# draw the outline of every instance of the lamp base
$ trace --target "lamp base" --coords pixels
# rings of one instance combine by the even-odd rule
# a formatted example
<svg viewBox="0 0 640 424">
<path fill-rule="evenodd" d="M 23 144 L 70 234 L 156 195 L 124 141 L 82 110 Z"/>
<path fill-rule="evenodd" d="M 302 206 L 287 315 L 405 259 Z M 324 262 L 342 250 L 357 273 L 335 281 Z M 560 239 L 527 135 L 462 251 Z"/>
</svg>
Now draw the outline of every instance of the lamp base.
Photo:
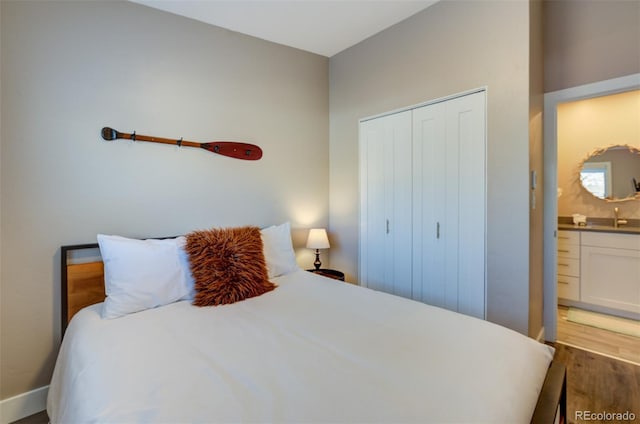
<svg viewBox="0 0 640 424">
<path fill-rule="evenodd" d="M 314 266 L 316 270 L 319 270 L 321 267 L 321 262 L 319 256 L 319 249 L 316 249 L 316 254 L 315 252 L 316 258 L 315 256 Z"/>
</svg>

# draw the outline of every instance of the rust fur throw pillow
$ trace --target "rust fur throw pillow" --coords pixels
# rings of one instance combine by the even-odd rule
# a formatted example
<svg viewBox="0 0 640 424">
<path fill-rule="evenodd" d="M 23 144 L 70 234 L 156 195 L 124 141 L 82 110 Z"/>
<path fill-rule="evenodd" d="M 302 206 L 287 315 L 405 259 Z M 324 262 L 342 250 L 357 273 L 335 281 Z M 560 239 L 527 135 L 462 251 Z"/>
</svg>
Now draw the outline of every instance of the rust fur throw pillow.
<svg viewBox="0 0 640 424">
<path fill-rule="evenodd" d="M 187 235 L 186 249 L 195 283 L 195 296 L 193 304 L 197 306 L 203 306 L 229 304 L 266 293 L 274 289 L 277 286 L 269 281 L 266 267 L 260 230 L 256 227 L 239 227 L 196 231 Z"/>
</svg>

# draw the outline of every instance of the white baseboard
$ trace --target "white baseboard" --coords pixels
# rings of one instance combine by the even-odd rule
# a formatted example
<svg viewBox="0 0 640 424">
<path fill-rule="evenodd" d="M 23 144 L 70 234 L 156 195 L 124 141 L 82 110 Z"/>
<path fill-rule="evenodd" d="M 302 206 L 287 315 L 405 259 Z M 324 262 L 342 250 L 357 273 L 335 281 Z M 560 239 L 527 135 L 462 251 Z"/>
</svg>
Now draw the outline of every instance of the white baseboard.
<svg viewBox="0 0 640 424">
<path fill-rule="evenodd" d="M 7 424 L 34 414 L 46 409 L 46 404 L 49 386 L 45 386 L 40 388 L 9 398 L 0 401 L 0 424 Z"/>
</svg>

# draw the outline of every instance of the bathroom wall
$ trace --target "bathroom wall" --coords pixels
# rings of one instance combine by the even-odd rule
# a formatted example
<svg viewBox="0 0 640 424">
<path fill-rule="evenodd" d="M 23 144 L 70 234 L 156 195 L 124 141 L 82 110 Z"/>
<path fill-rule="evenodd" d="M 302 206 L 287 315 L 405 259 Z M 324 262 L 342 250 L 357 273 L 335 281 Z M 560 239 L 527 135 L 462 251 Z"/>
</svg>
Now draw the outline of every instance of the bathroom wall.
<svg viewBox="0 0 640 424">
<path fill-rule="evenodd" d="M 579 172 L 581 163 L 596 149 L 613 145 L 629 145 L 640 149 L 640 90 L 562 104 L 558 106 L 558 186 L 561 192 L 558 198 L 558 216 L 567 216 L 578 213 L 593 217 L 613 218 L 613 207 L 620 207 L 620 217 L 640 219 L 640 200 L 617 203 L 612 203 L 596 198 L 590 194 L 579 184 Z M 637 180 L 640 176 L 640 169 L 635 176 Z"/>
</svg>

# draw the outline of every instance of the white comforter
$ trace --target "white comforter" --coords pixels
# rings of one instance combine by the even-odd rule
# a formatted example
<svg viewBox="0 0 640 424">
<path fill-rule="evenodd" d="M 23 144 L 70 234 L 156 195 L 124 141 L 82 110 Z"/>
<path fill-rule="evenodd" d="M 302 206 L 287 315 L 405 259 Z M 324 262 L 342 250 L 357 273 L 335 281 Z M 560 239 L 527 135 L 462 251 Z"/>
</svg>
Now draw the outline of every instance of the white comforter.
<svg viewBox="0 0 640 424">
<path fill-rule="evenodd" d="M 100 319 L 101 303 L 87 308 L 76 315 L 67 329 L 50 386 L 47 410 L 52 423 L 106 422 L 110 423 L 285 422 L 386 422 L 481 422 L 508 423 L 529 422 L 554 350 L 505 328 L 490 323 L 423 304 L 300 271 L 274 280 L 280 285 L 275 291 L 233 305 L 200 308 L 181 302 L 111 320 Z"/>
</svg>

